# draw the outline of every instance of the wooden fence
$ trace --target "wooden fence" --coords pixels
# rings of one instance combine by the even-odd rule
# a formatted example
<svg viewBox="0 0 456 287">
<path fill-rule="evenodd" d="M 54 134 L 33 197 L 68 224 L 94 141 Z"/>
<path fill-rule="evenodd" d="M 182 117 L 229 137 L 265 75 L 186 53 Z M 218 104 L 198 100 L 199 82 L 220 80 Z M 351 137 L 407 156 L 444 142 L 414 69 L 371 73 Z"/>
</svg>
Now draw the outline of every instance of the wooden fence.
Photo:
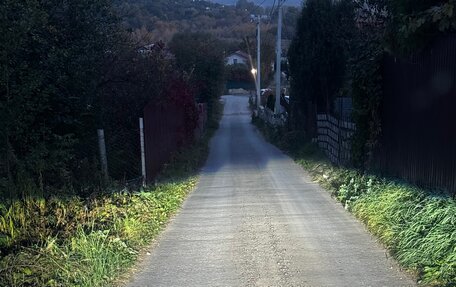
<svg viewBox="0 0 456 287">
<path fill-rule="evenodd" d="M 355 124 L 349 121 L 339 119 L 331 115 L 325 114 L 317 114 L 317 134 L 318 132 L 317 142 L 319 146 L 327 155 L 331 162 L 338 164 L 350 164 L 351 158 L 351 138 L 355 130 Z"/>
</svg>

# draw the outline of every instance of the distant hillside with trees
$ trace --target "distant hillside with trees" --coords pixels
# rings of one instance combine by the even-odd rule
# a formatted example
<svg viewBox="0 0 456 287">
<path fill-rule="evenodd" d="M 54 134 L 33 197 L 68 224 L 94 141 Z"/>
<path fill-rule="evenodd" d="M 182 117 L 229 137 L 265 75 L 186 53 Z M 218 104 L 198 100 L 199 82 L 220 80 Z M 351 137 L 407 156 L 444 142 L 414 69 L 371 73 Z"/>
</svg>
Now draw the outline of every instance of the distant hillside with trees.
<svg viewBox="0 0 456 287">
<path fill-rule="evenodd" d="M 277 12 L 273 7 L 264 8 L 257 5 L 261 3 L 245 0 L 231 1 L 230 5 L 224 5 L 210 1 L 177 0 L 173 2 L 161 0 L 147 1 L 137 0 L 117 1 L 117 6 L 125 27 L 132 32 L 133 37 L 139 46 L 161 41 L 168 43 L 172 40 L 173 36 L 180 33 L 203 33 L 208 34 L 222 41 L 225 55 L 238 50 L 242 50 L 250 54 L 255 62 L 256 56 L 256 24 L 252 19 L 252 15 L 263 15 L 262 26 L 262 78 L 266 86 L 269 81 L 271 73 L 271 64 L 274 60 L 275 50 L 275 42 L 277 27 Z M 295 30 L 300 8 L 287 6 L 284 10 L 282 38 L 291 41 L 295 34 Z"/>
<path fill-rule="evenodd" d="M 181 32 L 203 32 L 208 33 L 222 40 L 239 43 L 245 37 L 255 35 L 255 25 L 251 20 L 251 14 L 271 15 L 271 9 L 260 7 L 256 3 L 243 0 L 236 1 L 236 5 L 224 5 L 210 1 L 177 0 L 172 2 L 163 0 L 146 1 L 136 0 L 129 0 L 125 1 L 117 1 L 118 8 L 124 20 L 125 27 L 138 35 L 138 39 L 146 39 L 150 42 L 161 40 L 167 42 L 171 40 L 174 34 Z M 294 7 L 287 7 L 284 12 L 284 17 L 285 21 L 283 34 L 285 39 L 292 39 L 299 12 L 298 8 Z M 276 16 L 274 12 L 270 23 L 265 23 L 265 29 L 268 29 L 275 33 L 275 20 Z M 229 1 L 233 4 L 234 1 Z"/>
<path fill-rule="evenodd" d="M 302 6 L 303 0 L 287 0 L 285 3 L 285 5 L 290 6 Z M 263 1 L 256 1 L 264 7 L 270 7 L 274 5 L 277 1 L 275 3 L 274 0 L 267 0 Z M 226 5 L 234 5 L 233 3 L 236 1 L 230 0 L 212 0 L 212 2 L 214 2 Z"/>
</svg>

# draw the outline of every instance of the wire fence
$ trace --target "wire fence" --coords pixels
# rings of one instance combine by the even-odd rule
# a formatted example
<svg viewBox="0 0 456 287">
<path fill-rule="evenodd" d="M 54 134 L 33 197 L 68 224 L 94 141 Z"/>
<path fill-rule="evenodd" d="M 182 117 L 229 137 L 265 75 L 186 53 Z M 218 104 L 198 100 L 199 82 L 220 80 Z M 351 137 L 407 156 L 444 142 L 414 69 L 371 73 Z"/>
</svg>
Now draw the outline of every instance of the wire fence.
<svg viewBox="0 0 456 287">
<path fill-rule="evenodd" d="M 105 181 L 114 182 L 121 188 L 134 189 L 139 189 L 144 182 L 151 183 L 177 150 L 189 144 L 195 139 L 202 137 L 207 123 L 207 104 L 197 104 L 196 109 L 197 113 L 196 126 L 190 125 L 194 130 L 186 130 L 190 127 L 186 122 L 188 118 L 186 107 L 174 105 L 157 105 L 150 103 L 144 110 L 144 121 L 138 121 L 138 126 L 128 129 L 107 129 L 98 131 L 98 150 L 96 154 L 98 173 L 102 172 Z M 144 139 L 144 154 L 141 148 L 141 139 Z M 142 122 L 144 129 L 140 128 Z"/>
<path fill-rule="evenodd" d="M 138 127 L 130 130 L 107 130 L 105 133 L 106 153 L 108 173 L 109 177 L 124 186 L 129 186 L 133 184 L 139 185 L 142 181 L 141 164 L 141 154 L 139 124 Z"/>
<path fill-rule="evenodd" d="M 109 190 L 126 189 L 130 191 L 137 190 L 146 182 L 154 182 L 155 178 L 165 165 L 178 150 L 204 135 L 207 122 L 207 104 L 185 105 L 170 104 L 162 106 L 151 103 L 144 110 L 144 129 L 141 129 L 139 118 L 135 119 L 130 118 L 118 124 L 111 123 L 104 129 L 94 130 L 88 127 L 70 149 L 52 153 L 54 157 L 65 155 L 68 161 L 55 164 L 48 163 L 46 170 L 41 171 L 47 177 L 41 176 L 33 169 L 28 170 L 21 173 L 22 178 L 9 176 L 21 166 L 12 160 L 0 161 L 0 198 L 12 198 L 18 196 L 36 195 L 49 196 L 66 192 L 86 196 Z M 0 153 L 5 159 L 11 151 L 4 146 L 0 146 Z"/>
</svg>

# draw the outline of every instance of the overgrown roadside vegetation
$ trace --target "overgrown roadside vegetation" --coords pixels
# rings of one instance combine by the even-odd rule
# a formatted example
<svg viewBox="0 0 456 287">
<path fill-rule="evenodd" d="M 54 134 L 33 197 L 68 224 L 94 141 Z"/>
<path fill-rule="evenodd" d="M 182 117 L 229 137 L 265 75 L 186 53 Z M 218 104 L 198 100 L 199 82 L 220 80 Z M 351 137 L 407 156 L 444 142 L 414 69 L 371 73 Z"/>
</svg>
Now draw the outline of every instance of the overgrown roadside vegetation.
<svg viewBox="0 0 456 287">
<path fill-rule="evenodd" d="M 255 123 L 269 141 L 288 153 L 292 157 L 312 175 L 313 179 L 319 183 L 326 189 L 351 212 L 358 218 L 363 221 L 371 232 L 376 235 L 403 267 L 415 273 L 420 284 L 424 286 L 456 286 L 456 200 L 442 193 L 426 191 L 404 183 L 368 174 L 364 174 L 356 170 L 335 166 L 330 163 L 315 145 L 305 140 L 303 135 L 298 132 L 287 133 L 270 127 L 261 122 L 254 120 Z"/>
<path fill-rule="evenodd" d="M 124 271 L 134 263 L 141 248 L 149 244 L 180 206 L 197 181 L 196 175 L 199 168 L 206 159 L 209 139 L 217 128 L 219 115 L 210 121 L 207 133 L 199 142 L 179 152 L 161 174 L 159 183 L 138 193 L 132 193 L 125 191 L 95 195 L 89 198 L 77 197 L 28 198 L 13 202 L 10 206 L 0 205 L 0 286 L 109 286 Z M 216 114 L 221 115 L 219 107 Z"/>
<path fill-rule="evenodd" d="M 115 277 L 134 262 L 139 250 L 152 239 L 180 205 L 196 182 L 196 171 L 207 155 L 207 142 L 215 127 L 214 106 L 222 90 L 224 70 L 223 44 L 213 36 L 199 33 L 176 34 L 171 43 L 153 40 L 147 31 L 135 33 L 125 27 L 125 18 L 118 1 L 106 0 L 84 1 L 7 1 L 0 2 L 0 135 L 0 255 L 0 286 L 106 286 L 112 283 Z M 156 109 L 169 108 L 180 112 L 184 123 L 177 133 L 175 143 L 180 147 L 193 143 L 198 119 L 197 103 L 207 103 L 210 126 L 207 135 L 197 143 L 179 152 L 165 168 L 156 185 L 136 194 L 126 190 L 140 180 L 140 152 L 138 118 L 144 117 L 146 106 Z M 105 141 L 109 172 L 102 172 L 97 133 L 100 129 L 107 133 Z M 202 57 L 208 61 L 198 63 L 191 62 Z M 210 50 L 189 49 L 198 45 Z M 211 74 L 206 73 L 210 63 Z"/>
</svg>

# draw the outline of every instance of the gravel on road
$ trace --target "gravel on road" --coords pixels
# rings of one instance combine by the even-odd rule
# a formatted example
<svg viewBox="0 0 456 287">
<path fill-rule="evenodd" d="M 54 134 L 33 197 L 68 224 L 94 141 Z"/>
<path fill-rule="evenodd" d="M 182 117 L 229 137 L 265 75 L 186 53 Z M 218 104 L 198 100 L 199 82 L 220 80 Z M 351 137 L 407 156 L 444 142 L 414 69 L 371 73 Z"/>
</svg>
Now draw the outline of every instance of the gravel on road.
<svg viewBox="0 0 456 287">
<path fill-rule="evenodd" d="M 209 158 L 201 173 L 198 186 L 185 202 L 181 211 L 171 222 L 150 251 L 150 255 L 140 265 L 140 271 L 128 282 L 128 287 L 152 286 L 291 286 L 415 286 L 414 281 L 406 274 L 402 272 L 388 254 L 365 229 L 362 225 L 326 192 L 313 182 L 305 171 L 279 150 L 265 141 L 258 131 L 252 124 L 246 96 L 224 96 L 225 106 L 219 129 L 211 141 Z"/>
</svg>

